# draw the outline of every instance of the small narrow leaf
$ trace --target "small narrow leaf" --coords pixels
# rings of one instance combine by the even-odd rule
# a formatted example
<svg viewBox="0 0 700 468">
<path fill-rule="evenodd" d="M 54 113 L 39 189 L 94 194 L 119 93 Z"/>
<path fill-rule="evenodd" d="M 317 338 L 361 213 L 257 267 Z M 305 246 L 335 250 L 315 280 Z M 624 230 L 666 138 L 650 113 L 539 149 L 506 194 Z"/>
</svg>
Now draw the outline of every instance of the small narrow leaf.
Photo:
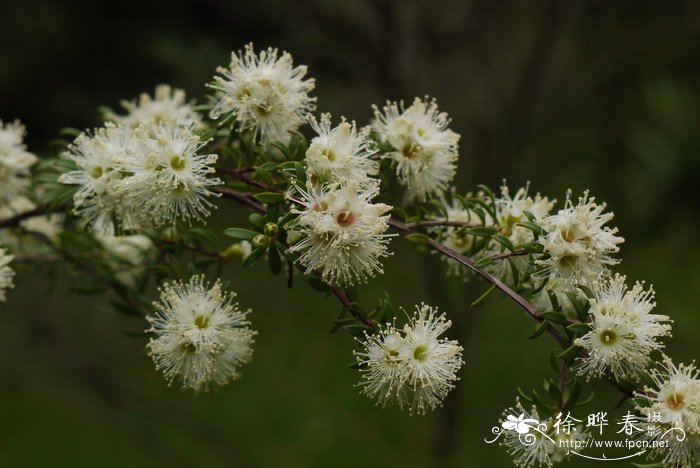
<svg viewBox="0 0 700 468">
<path fill-rule="evenodd" d="M 224 234 L 230 237 L 243 240 L 251 240 L 260 233 L 248 229 L 236 228 L 228 228 L 224 230 Z"/>
<path fill-rule="evenodd" d="M 263 192 L 254 195 L 254 198 L 259 201 L 266 204 L 277 204 L 283 202 L 285 198 L 284 194 L 280 193 L 268 192 Z"/>
</svg>

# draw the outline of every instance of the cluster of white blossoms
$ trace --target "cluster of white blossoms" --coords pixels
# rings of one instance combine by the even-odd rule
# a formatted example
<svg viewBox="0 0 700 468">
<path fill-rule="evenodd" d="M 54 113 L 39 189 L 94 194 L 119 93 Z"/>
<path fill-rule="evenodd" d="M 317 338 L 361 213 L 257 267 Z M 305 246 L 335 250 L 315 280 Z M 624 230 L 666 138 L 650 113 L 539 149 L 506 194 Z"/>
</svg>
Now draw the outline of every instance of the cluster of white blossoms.
<svg viewBox="0 0 700 468">
<path fill-rule="evenodd" d="M 652 448 L 648 454 L 650 458 L 661 456 L 664 466 L 688 468 L 695 467 L 700 459 L 700 385 L 699 372 L 694 364 L 674 364 L 669 357 L 664 356 L 661 367 L 653 369 L 650 375 L 654 386 L 645 386 L 644 391 L 637 394 L 639 402 L 636 409 L 644 416 L 643 420 L 649 422 L 647 430 L 642 433 L 642 437 L 648 440 Z"/>
<path fill-rule="evenodd" d="M 436 309 L 422 303 L 402 330 L 389 323 L 379 332 L 365 337 L 361 343 L 363 350 L 354 353 L 361 367 L 362 380 L 359 384 L 364 394 L 377 399 L 377 403 L 383 406 L 398 404 L 402 409 L 407 408 L 410 413 L 424 414 L 440 405 L 458 379 L 456 373 L 464 363 L 461 357 L 463 349 L 456 341 L 440 337 L 451 325 L 451 321 L 446 319 L 444 314 L 439 315 Z"/>
<path fill-rule="evenodd" d="M 298 260 L 306 269 L 306 274 L 319 274 L 325 282 L 332 285 L 347 286 L 362 282 L 383 271 L 380 259 L 389 255 L 387 248 L 390 235 L 384 234 L 388 228 L 390 205 L 372 202 L 379 192 L 380 180 L 371 177 L 378 174 L 379 164 L 371 158 L 376 151 L 373 143 L 369 138 L 369 129 L 365 128 L 358 131 L 355 125 L 342 120 L 335 128 L 331 126 L 330 114 L 323 114 L 319 121 L 310 116 L 311 125 L 319 135 L 312 139 L 306 153 L 307 173 L 307 188 L 294 187 L 302 198 L 299 202 L 301 206 L 292 211 L 299 215 L 293 228 L 298 234 L 298 239 L 290 248 L 290 252 L 300 253 Z"/>
<path fill-rule="evenodd" d="M 303 236 L 298 242 L 290 247 L 290 251 L 300 253 L 298 260 L 306 269 L 307 274 L 319 274 L 325 282 L 331 285 L 347 286 L 366 281 L 377 273 L 382 273 L 383 269 L 380 259 L 389 255 L 387 248 L 390 235 L 384 234 L 388 227 L 390 206 L 382 203 L 372 203 L 372 199 L 378 194 L 378 181 L 365 188 L 355 181 L 341 181 L 336 184 L 328 185 L 318 188 L 308 184 L 307 190 L 297 189 L 303 196 L 303 208 L 294 210 L 299 215 L 294 228 Z"/>
<path fill-rule="evenodd" d="M 278 49 L 269 48 L 255 54 L 252 44 L 247 44 L 243 52 L 232 53 L 229 68 L 219 67 L 213 83 L 208 86 L 215 90 L 216 103 L 209 114 L 213 120 L 223 117 L 222 123 L 232 120 L 241 131 L 252 130 L 264 146 L 275 141 L 286 143 L 291 139 L 291 131 L 296 131 L 305 121 L 307 114 L 315 109 L 316 98 L 308 96 L 315 86 L 315 79 L 304 79 L 307 72 L 307 66 L 294 66 L 291 55 L 285 52 L 278 56 Z"/>
<path fill-rule="evenodd" d="M 547 233 L 538 240 L 543 246 L 546 258 L 535 263 L 542 268 L 537 274 L 540 278 L 561 278 L 567 280 L 571 285 L 588 283 L 595 280 L 608 266 L 620 263 L 610 255 L 619 251 L 618 244 L 624 242 L 624 238 L 616 236 L 617 229 L 603 226 L 614 217 L 613 213 L 603 213 L 606 204 L 596 204 L 594 196 L 589 198 L 587 190 L 575 206 L 571 199 L 571 193 L 567 194 L 565 206 L 555 214 L 542 218 L 541 225 Z"/>
<path fill-rule="evenodd" d="M 207 390 L 212 383 L 223 385 L 239 376 L 238 368 L 251 359 L 253 339 L 256 332 L 249 328 L 250 322 L 245 318 L 250 311 L 241 311 L 233 300 L 236 294 L 223 292 L 218 279 L 210 289 L 203 275 L 192 276 L 187 282 L 179 281 L 167 284 L 161 290 L 160 302 L 155 302 L 156 315 L 147 317 L 152 326 L 148 331 L 156 335 L 146 346 L 158 369 L 162 371 L 170 384 L 176 378 L 182 382 L 183 388 L 190 388 L 196 391 Z"/>
<path fill-rule="evenodd" d="M 26 132 L 24 127 L 18 120 L 11 123 L 4 123 L 0 119 L 0 206 L 8 204 L 18 196 L 24 193 L 29 184 L 30 169 L 39 159 L 33 154 L 28 152 L 23 142 Z"/>
<path fill-rule="evenodd" d="M 599 377 L 607 373 L 611 374 L 616 380 L 627 379 L 636 381 L 651 363 L 650 352 L 663 348 L 659 338 L 671 335 L 671 328 L 668 316 L 650 313 L 656 304 L 653 302 L 654 294 L 652 287 L 645 291 L 642 284 L 636 283 L 630 290 L 625 284 L 625 277 L 618 274 L 614 276 L 603 277 L 592 286 L 594 297 L 589 300 L 590 304 L 591 330 L 576 340 L 575 344 L 582 347 L 586 353 L 585 357 L 580 358 L 576 368 L 579 373 L 589 377 Z"/>
<path fill-rule="evenodd" d="M 133 231 L 175 223 L 178 218 L 190 223 L 194 220 L 203 220 L 214 206 L 207 198 L 214 195 L 210 188 L 221 183 L 219 179 L 212 176 L 217 155 L 199 153 L 204 144 L 190 126 L 183 126 L 169 120 L 156 125 L 132 127 L 127 124 L 108 123 L 91 133 L 83 133 L 69 146 L 66 156 L 76 164 L 77 169 L 61 175 L 58 182 L 80 186 L 74 197 L 74 213 L 84 217 L 96 234 L 111 235 L 124 231 Z"/>
<path fill-rule="evenodd" d="M 542 196 L 538 192 L 533 196 L 529 195 L 529 183 L 517 190 L 512 196 L 508 187 L 504 182 L 501 188 L 501 196 L 494 200 L 496 215 L 495 225 L 501 234 L 508 238 L 515 248 L 520 248 L 534 241 L 534 235 L 531 230 L 519 224 L 529 219 L 524 212 L 528 212 L 533 215 L 535 222 L 542 220 L 549 215 L 556 201 Z M 529 263 L 527 256 L 515 256 L 506 261 L 497 261 L 486 267 L 486 269 L 509 285 L 514 286 L 514 267 L 520 276 L 525 273 Z M 499 244 L 492 242 L 489 251 L 493 256 L 503 252 L 503 247 Z"/>
<path fill-rule="evenodd" d="M 342 179 L 353 180 L 363 187 L 371 185 L 375 182 L 371 177 L 378 175 L 379 171 L 379 162 L 371 158 L 377 151 L 376 146 L 370 136 L 370 127 L 364 127 L 358 130 L 354 122 L 350 123 L 342 119 L 338 126 L 332 127 L 331 114 L 323 113 L 318 121 L 311 115 L 309 121 L 311 126 L 317 134 L 311 141 L 306 153 L 306 160 L 308 177 L 314 185 L 333 182 Z"/>
<path fill-rule="evenodd" d="M 513 458 L 514 464 L 520 467 L 527 468 L 537 466 L 545 466 L 550 467 L 557 463 L 561 462 L 570 456 L 570 452 L 576 443 L 581 443 L 590 436 L 581 425 L 573 427 L 568 431 L 561 430 L 556 431 L 553 417 L 541 420 L 537 408 L 533 405 L 530 411 L 526 410 L 518 397 L 515 407 L 506 409 L 503 414 L 502 424 L 503 430 L 503 439 L 500 443 Z"/>
<path fill-rule="evenodd" d="M 161 84 L 155 87 L 155 92 L 153 97 L 146 93 L 142 93 L 137 101 L 122 101 L 121 106 L 129 112 L 123 116 L 110 111 L 105 112 L 105 117 L 109 120 L 121 124 L 125 124 L 135 129 L 140 126 L 155 127 L 163 123 L 169 123 L 190 128 L 199 128 L 202 124 L 201 116 L 195 111 L 192 105 L 186 102 L 186 95 L 184 91 L 165 84 Z"/>
<path fill-rule="evenodd" d="M 435 100 L 415 98 L 412 104 L 406 109 L 403 103 L 389 102 L 380 111 L 378 107 L 374 106 L 375 119 L 373 127 L 383 141 L 389 144 L 394 149 L 383 156 L 393 162 L 399 182 L 406 188 L 406 200 L 424 201 L 433 195 L 438 195 L 447 190 L 456 172 L 456 164 L 458 157 L 458 143 L 461 136 L 447 128 L 450 120 L 447 114 L 439 111 Z"/>
<path fill-rule="evenodd" d="M 6 302 L 6 291 L 14 287 L 13 279 L 14 275 L 14 270 L 9 265 L 14 257 L 8 254 L 5 249 L 0 249 L 0 302 Z"/>
</svg>

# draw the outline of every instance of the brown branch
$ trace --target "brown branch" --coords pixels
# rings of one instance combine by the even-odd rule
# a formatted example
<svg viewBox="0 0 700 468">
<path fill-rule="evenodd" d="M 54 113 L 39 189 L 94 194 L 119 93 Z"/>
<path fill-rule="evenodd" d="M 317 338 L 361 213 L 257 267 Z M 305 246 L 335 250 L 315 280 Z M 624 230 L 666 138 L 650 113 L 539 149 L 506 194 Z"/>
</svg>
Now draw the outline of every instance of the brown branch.
<svg viewBox="0 0 700 468">
<path fill-rule="evenodd" d="M 471 258 L 464 256 L 436 241 L 432 239 L 428 239 L 427 244 L 435 250 L 456 261 L 475 273 L 483 279 L 497 288 L 522 308 L 529 315 L 539 323 L 545 320 L 538 312 L 535 307 L 500 280 L 486 271 L 476 266 L 474 262 Z M 398 231 L 403 237 L 414 232 L 404 224 L 396 220 L 391 219 L 388 224 Z M 548 333 L 559 343 L 563 345 L 564 341 L 558 331 L 548 324 L 547 329 Z"/>
<path fill-rule="evenodd" d="M 529 252 L 525 249 L 518 249 L 518 250 L 507 252 L 501 254 L 490 256 L 491 260 L 499 260 L 511 257 L 527 255 Z"/>
<path fill-rule="evenodd" d="M 218 193 L 227 198 L 229 198 L 247 206 L 258 213 L 263 214 L 267 212 L 264 206 L 255 200 L 251 194 L 225 186 L 216 186 L 213 190 Z"/>
<path fill-rule="evenodd" d="M 545 320 L 529 302 L 497 278 L 484 270 L 476 266 L 473 260 L 457 252 L 432 239 L 428 239 L 428 245 L 439 252 L 463 265 L 500 290 L 522 308 L 535 320 L 540 323 Z M 217 190 L 222 194 L 236 200 L 250 205 L 251 199 L 250 194 L 226 187 L 217 187 L 217 189 L 226 189 L 230 194 Z M 389 224 L 403 236 L 414 233 L 412 226 L 390 218 Z M 548 324 L 547 331 L 560 345 L 564 346 L 564 340 L 558 331 Z M 248 177 L 239 170 L 227 169 L 223 172 L 245 182 Z M 258 187 L 277 192 L 283 191 L 271 187 L 261 182 L 256 181 Z M 257 211 L 264 212 L 266 208 L 254 201 Z M 299 200 L 287 197 L 294 203 L 303 204 Z M 334 294 L 343 301 L 334 289 Z M 510 252 L 507 256 L 513 256 Z"/>
<path fill-rule="evenodd" d="M 38 216 L 48 214 L 47 210 L 43 208 L 36 208 L 36 209 L 19 214 L 6 219 L 0 220 L 0 228 L 10 227 L 14 227 L 19 226 L 19 223 L 24 220 Z"/>
<path fill-rule="evenodd" d="M 263 182 L 254 179 L 248 175 L 250 168 L 238 169 L 229 168 L 225 167 L 218 166 L 214 168 L 218 174 L 228 175 L 233 177 L 249 185 L 259 188 L 267 190 L 273 189 Z"/>
<path fill-rule="evenodd" d="M 476 225 L 464 222 L 444 220 L 428 220 L 414 223 L 408 223 L 404 225 L 410 229 L 414 229 L 426 227 L 464 227 L 468 228 L 483 227 L 480 225 Z"/>
</svg>

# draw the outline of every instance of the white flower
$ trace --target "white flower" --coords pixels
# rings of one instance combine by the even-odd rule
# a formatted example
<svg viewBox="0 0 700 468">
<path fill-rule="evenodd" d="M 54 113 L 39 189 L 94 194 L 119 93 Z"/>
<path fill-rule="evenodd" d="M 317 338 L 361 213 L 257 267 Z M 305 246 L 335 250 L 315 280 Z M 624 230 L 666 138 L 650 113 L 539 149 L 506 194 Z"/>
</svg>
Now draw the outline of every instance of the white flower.
<svg viewBox="0 0 700 468">
<path fill-rule="evenodd" d="M 541 420 L 537 409 L 533 404 L 530 410 L 526 410 L 518 397 L 514 408 L 509 408 L 504 411 L 502 421 L 503 433 L 503 439 L 500 443 L 513 458 L 514 464 L 519 467 L 551 466 L 566 459 L 570 456 L 570 449 L 577 443 L 581 443 L 590 436 L 581 425 L 565 430 L 556 430 L 553 418 Z"/>
<path fill-rule="evenodd" d="M 440 194 L 447 189 L 455 174 L 458 149 L 459 135 L 447 128 L 450 120 L 445 112 L 439 112 L 435 100 L 424 101 L 416 97 L 411 106 L 405 108 L 403 103 L 388 102 L 381 111 L 374 105 L 375 120 L 373 125 L 382 140 L 390 144 L 394 148 L 384 156 L 393 161 L 399 181 L 406 189 L 406 198 L 410 201 L 416 200 L 424 201 L 433 194 Z"/>
<path fill-rule="evenodd" d="M 693 363 L 675 365 L 669 357 L 664 356 L 659 369 L 655 367 L 651 372 L 650 376 L 653 382 L 653 387 L 645 386 L 644 391 L 637 395 L 648 402 L 648 406 L 642 406 L 638 408 L 643 414 L 660 413 L 660 422 L 682 425 L 688 432 L 700 432 L 700 380 L 698 376 L 700 372 Z"/>
<path fill-rule="evenodd" d="M 649 423 L 657 427 L 655 431 L 645 431 L 644 437 L 649 439 L 651 450 L 647 458 L 661 456 L 664 466 L 683 467 L 695 467 L 700 459 L 700 380 L 698 376 L 699 371 L 694 364 L 683 364 L 675 365 L 670 358 L 664 356 L 660 368 L 653 369 L 650 375 L 654 386 L 645 386 L 644 391 L 636 395 L 645 404 L 638 404 L 636 409 L 650 420 L 653 415 L 660 421 Z M 664 446 L 659 447 L 659 441 L 664 441 Z"/>
<path fill-rule="evenodd" d="M 530 212 L 537 221 L 549 215 L 555 201 L 550 201 L 547 197 L 543 197 L 538 193 L 533 197 L 529 195 L 529 183 L 516 191 L 512 197 L 505 181 L 501 187 L 501 196 L 494 200 L 496 215 L 496 226 L 501 234 L 508 238 L 514 247 L 518 248 L 534 241 L 533 231 L 517 224 L 528 220 L 525 211 Z M 516 287 L 516 280 L 524 276 L 529 265 L 529 259 L 527 255 L 520 255 L 504 259 L 500 259 L 485 267 L 486 270 L 510 286 Z M 488 255 L 494 256 L 506 252 L 505 247 L 499 243 L 492 241 L 487 251 Z"/>
<path fill-rule="evenodd" d="M 30 169 L 38 160 L 36 156 L 26 151 L 26 148 L 23 142 L 25 134 L 25 127 L 18 121 L 6 124 L 0 119 L 0 206 L 8 204 L 12 200 L 26 190 L 29 184 Z"/>
<path fill-rule="evenodd" d="M 153 258 L 156 251 L 155 246 L 148 236 L 140 234 L 135 235 L 121 236 L 109 236 L 97 235 L 96 237 L 111 257 L 107 262 L 113 270 L 117 279 L 128 286 L 134 286 L 140 274 L 142 273 L 144 264 L 150 259 Z"/>
<path fill-rule="evenodd" d="M 191 225 L 193 220 L 200 221 L 209 216 L 214 205 L 206 199 L 215 195 L 209 188 L 222 182 L 212 175 L 215 171 L 213 165 L 219 157 L 214 154 L 198 154 L 204 144 L 190 129 L 170 124 L 162 124 L 151 129 L 152 138 L 145 139 L 140 153 L 130 154 L 117 164 L 121 171 L 132 175 L 119 182 L 119 191 L 128 206 L 138 207 L 140 224 L 158 226 L 174 222 L 179 218 Z"/>
<path fill-rule="evenodd" d="M 569 192 L 564 208 L 557 213 L 542 219 L 541 224 L 547 234 L 539 239 L 548 257 L 544 260 L 537 260 L 536 264 L 544 267 L 535 275 L 541 278 L 549 277 L 566 279 L 572 283 L 586 284 L 595 279 L 610 265 L 618 264 L 619 260 L 612 259 L 610 255 L 619 251 L 618 244 L 625 242 L 622 237 L 615 236 L 617 229 L 603 226 L 614 217 L 613 213 L 603 213 L 606 204 L 597 205 L 593 197 L 589 198 L 587 190 L 579 200 L 578 205 L 573 205 Z"/>
<path fill-rule="evenodd" d="M 333 183 L 341 179 L 346 179 L 354 181 L 363 186 L 371 182 L 370 176 L 376 176 L 379 171 L 379 162 L 371 158 L 377 152 L 374 143 L 369 137 L 370 127 L 364 127 L 358 131 L 354 122 L 351 124 L 343 119 L 336 127 L 332 127 L 330 114 L 324 113 L 318 122 L 313 116 L 309 117 L 310 124 L 318 135 L 312 139 L 306 153 L 307 170 L 310 178 L 315 184 L 327 182 Z"/>
<path fill-rule="evenodd" d="M 594 297 L 590 301 L 591 330 L 574 342 L 586 350 L 587 355 L 581 359 L 577 367 L 578 373 L 598 377 L 609 371 L 615 379 L 627 378 L 635 381 L 651 362 L 650 352 L 664 347 L 658 338 L 670 335 L 671 326 L 663 322 L 669 321 L 669 316 L 650 313 L 655 305 L 653 301 L 654 293 L 652 289 L 645 291 L 640 283 L 636 283 L 632 289 L 627 289 L 624 276 L 616 275 L 613 277 L 603 278 L 593 286 Z"/>
<path fill-rule="evenodd" d="M 13 281 L 14 273 L 13 269 L 9 265 L 14 257 L 8 254 L 5 249 L 0 249 L 0 302 L 6 302 L 6 290 L 14 288 L 14 283 Z"/>
<path fill-rule="evenodd" d="M 531 213 L 536 220 L 540 220 L 549 215 L 556 200 L 550 200 L 546 197 L 543 197 L 538 193 L 533 197 L 528 194 L 529 190 L 529 183 L 525 186 L 517 190 L 514 196 L 510 195 L 509 189 L 505 183 L 501 187 L 501 196 L 495 200 L 496 214 L 497 218 L 496 222 L 501 231 L 516 247 L 521 246 L 533 241 L 534 236 L 531 230 L 517 224 L 528 220 L 525 214 L 526 211 Z"/>
<path fill-rule="evenodd" d="M 126 175 L 119 169 L 119 164 L 124 161 L 132 154 L 141 154 L 143 145 L 143 135 L 133 131 L 129 126 L 118 126 L 108 122 L 104 127 L 98 129 L 90 134 L 82 132 L 68 148 L 67 157 L 75 162 L 78 169 L 62 174 L 58 182 L 80 186 L 74 197 L 74 213 L 84 218 L 92 228 L 93 232 L 106 235 L 113 235 L 119 230 L 116 221 L 120 221 L 126 224 L 125 229 L 135 228 L 133 207 L 125 205 L 117 186 Z"/>
<path fill-rule="evenodd" d="M 183 388 L 191 388 L 197 391 L 208 389 L 210 382 L 222 385 L 240 376 L 237 368 L 251 360 L 253 337 L 256 333 L 250 329 L 246 316 L 251 311 L 241 311 L 233 300 L 236 294 L 223 292 L 218 279 L 210 289 L 203 275 L 198 275 L 185 282 L 179 281 L 165 285 L 161 290 L 160 302 L 154 303 L 157 315 L 146 317 L 152 326 L 148 331 L 156 335 L 147 345 L 150 356 L 154 359 L 157 369 L 163 371 L 169 384 L 176 378 L 182 381 Z"/>
<path fill-rule="evenodd" d="M 213 164 L 218 156 L 198 154 L 203 144 L 190 128 L 178 126 L 172 122 L 159 124 L 148 129 L 142 127 L 132 128 L 125 124 L 118 125 L 109 123 L 90 134 L 81 134 L 69 148 L 67 156 L 76 163 L 78 169 L 61 175 L 59 182 L 81 186 L 74 197 L 74 212 L 86 219 L 94 233 L 111 236 L 118 232 L 140 230 L 146 227 L 158 227 L 181 219 L 190 224 L 194 220 L 202 220 L 209 215 L 213 204 L 206 199 L 214 194 L 208 188 L 220 183 L 219 179 L 210 176 L 214 171 Z"/>
<path fill-rule="evenodd" d="M 180 89 L 174 89 L 166 84 L 159 84 L 155 89 L 154 98 L 143 92 L 139 97 L 138 103 L 134 101 L 122 101 L 121 105 L 129 112 L 125 117 L 111 112 L 106 112 L 106 117 L 110 120 L 120 124 L 125 124 L 135 129 L 142 125 L 147 128 L 155 127 L 163 123 L 173 124 L 190 128 L 195 128 L 202 125 L 201 117 L 186 100 L 185 92 Z"/>
<path fill-rule="evenodd" d="M 402 408 L 407 407 L 410 413 L 424 414 L 440 405 L 458 379 L 456 373 L 463 364 L 461 356 L 463 348 L 455 341 L 440 337 L 452 324 L 444 315 L 438 315 L 436 309 L 421 303 L 408 324 L 401 331 L 391 324 L 374 335 L 367 335 L 362 344 L 363 350 L 355 353 L 358 362 L 362 365 L 362 392 L 372 398 L 377 398 L 377 404 L 384 406 L 397 404 Z"/>
<path fill-rule="evenodd" d="M 315 86 L 314 79 L 304 79 L 307 72 L 307 66 L 293 66 L 292 56 L 284 51 L 279 58 L 277 49 L 269 48 L 256 54 L 252 44 L 247 44 L 243 52 L 232 53 L 229 68 L 218 67 L 217 72 L 222 76 L 215 76 L 213 83 L 208 86 L 215 90 L 217 102 L 209 114 L 214 120 L 224 116 L 224 122 L 232 118 L 240 130 L 252 130 L 264 145 L 271 142 L 279 141 L 285 143 L 290 142 L 291 132 L 303 124 L 307 114 L 315 109 L 316 98 L 308 96 Z"/>
<path fill-rule="evenodd" d="M 516 399 L 516 407 L 505 409 L 501 422 L 504 432 L 503 440 L 499 443 L 506 448 L 507 453 L 513 457 L 514 464 L 519 467 L 546 466 L 552 466 L 551 454 L 554 450 L 554 442 L 548 432 L 546 423 L 541 422 L 537 408 L 533 405 L 530 411 L 525 409 L 519 399 Z M 511 429 L 508 422 L 514 420 L 528 421 L 522 431 Z"/>
<path fill-rule="evenodd" d="M 383 271 L 380 258 L 388 255 L 387 251 L 388 235 L 384 234 L 388 227 L 389 212 L 392 207 L 384 204 L 371 202 L 378 192 L 378 183 L 362 189 L 356 181 L 341 181 L 337 187 L 324 186 L 319 190 L 310 185 L 307 190 L 297 189 L 303 196 L 304 209 L 294 211 L 299 214 L 295 229 L 303 235 L 299 241 L 291 247 L 290 252 L 300 252 L 298 261 L 305 266 L 307 274 L 315 272 L 321 275 L 324 281 L 332 285 L 350 285 L 361 282 Z"/>
</svg>

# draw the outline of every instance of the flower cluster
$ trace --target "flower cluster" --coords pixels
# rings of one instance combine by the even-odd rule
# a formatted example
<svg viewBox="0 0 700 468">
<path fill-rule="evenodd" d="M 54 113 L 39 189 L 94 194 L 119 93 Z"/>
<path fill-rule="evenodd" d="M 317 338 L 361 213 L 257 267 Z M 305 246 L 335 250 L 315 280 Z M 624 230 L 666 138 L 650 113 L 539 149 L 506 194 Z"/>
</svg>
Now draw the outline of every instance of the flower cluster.
<svg viewBox="0 0 700 468">
<path fill-rule="evenodd" d="M 664 356 L 661 368 L 656 368 L 651 372 L 652 386 L 645 386 L 644 391 L 638 394 L 639 400 L 637 410 L 645 416 L 645 420 L 652 421 L 655 430 L 644 431 L 643 437 L 649 439 L 651 450 L 648 456 L 652 458 L 658 456 L 663 457 L 662 463 L 666 466 L 681 467 L 694 467 L 700 459 L 700 386 L 699 371 L 694 364 L 674 364 L 669 357 Z"/>
<path fill-rule="evenodd" d="M 256 54 L 252 44 L 247 44 L 243 52 L 232 53 L 229 68 L 219 67 L 213 83 L 208 86 L 214 89 L 217 101 L 210 113 L 211 118 L 216 119 L 223 117 L 222 123 L 232 119 L 240 130 L 252 130 L 264 146 L 275 141 L 286 143 L 291 139 L 290 131 L 294 131 L 304 123 L 307 114 L 315 109 L 316 98 L 308 96 L 315 86 L 315 79 L 304 79 L 307 72 L 307 66 L 294 67 L 291 55 L 285 52 L 279 57 L 277 49 L 269 48 Z"/>
<path fill-rule="evenodd" d="M 513 458 L 514 464 L 519 467 L 547 466 L 549 467 L 564 460 L 570 456 L 570 448 L 575 445 L 574 441 L 582 441 L 590 437 L 580 425 L 569 431 L 555 430 L 554 421 L 551 417 L 541 421 L 537 408 L 533 405 L 530 410 L 526 410 L 518 397 L 515 407 L 506 409 L 503 414 L 502 425 L 504 438 L 500 443 Z"/>
<path fill-rule="evenodd" d="M 82 133 L 69 147 L 66 156 L 76 164 L 77 169 L 61 175 L 58 182 L 80 186 L 74 197 L 74 212 L 85 218 L 96 234 L 113 235 L 121 231 L 137 231 L 147 227 L 156 227 L 169 223 L 174 224 L 178 218 L 190 223 L 208 216 L 213 204 L 206 199 L 214 194 L 209 188 L 222 182 L 211 175 L 214 171 L 213 164 L 217 159 L 216 155 L 199 153 L 204 144 L 190 127 L 180 125 L 176 122 L 169 121 L 153 126 L 140 126 L 133 128 L 127 124 L 108 123 L 91 133 Z"/>
<path fill-rule="evenodd" d="M 206 390 L 211 383 L 222 385 L 240 376 L 237 368 L 251 360 L 253 337 L 256 333 L 250 329 L 246 316 L 250 311 L 241 311 L 233 300 L 236 294 L 223 292 L 219 280 L 209 289 L 203 275 L 197 275 L 184 282 L 169 283 L 162 288 L 160 302 L 154 303 L 157 315 L 146 317 L 152 326 L 148 331 L 156 335 L 147 346 L 158 370 L 162 370 L 170 384 L 176 378 L 182 381 L 183 388 L 190 388 L 196 391 Z"/>
<path fill-rule="evenodd" d="M 30 169 L 38 160 L 34 154 L 28 152 L 23 142 L 25 134 L 25 127 L 18 121 L 5 124 L 0 119 L 0 206 L 6 205 L 13 201 L 16 197 L 24 193 L 29 184 Z"/>
<path fill-rule="evenodd" d="M 586 351 L 586 356 L 580 359 L 577 369 L 580 374 L 599 377 L 609 372 L 615 379 L 624 379 L 636 380 L 651 362 L 650 353 L 663 347 L 658 338 L 670 335 L 671 329 L 668 316 L 650 313 L 655 306 L 653 301 L 654 293 L 652 288 L 645 291 L 642 284 L 637 283 L 629 290 L 625 284 L 625 277 L 617 274 L 613 277 L 606 277 L 595 283 L 593 289 L 594 296 L 590 301 L 591 330 L 574 342 Z"/>
<path fill-rule="evenodd" d="M 586 284 L 596 279 L 607 267 L 619 263 L 610 255 L 619 251 L 618 244 L 625 242 L 622 237 L 615 236 L 617 229 L 603 226 L 614 217 L 613 213 L 603 213 L 606 204 L 596 204 L 594 196 L 589 198 L 587 190 L 575 206 L 572 201 L 569 193 L 564 207 L 555 214 L 543 218 L 541 224 L 547 234 L 539 240 L 547 257 L 536 262 L 542 269 L 537 273 L 540 278 L 562 278 L 573 284 Z"/>
<path fill-rule="evenodd" d="M 354 122 L 350 123 L 342 119 L 338 126 L 332 127 L 330 114 L 324 113 L 317 121 L 313 116 L 309 117 L 310 124 L 317 134 L 311 141 L 306 154 L 306 159 L 308 176 L 314 185 L 318 185 L 344 179 L 351 180 L 363 187 L 370 185 L 375 182 L 371 177 L 379 174 L 379 162 L 371 158 L 377 151 L 373 141 L 370 137 L 370 127 L 365 127 L 358 130 Z"/>
<path fill-rule="evenodd" d="M 429 196 L 442 193 L 447 189 L 456 172 L 456 162 L 458 158 L 458 143 L 461 136 L 447 128 L 450 120 L 446 113 L 438 111 L 437 103 L 433 100 L 416 98 L 407 109 L 403 103 L 388 102 L 381 111 L 374 105 L 375 120 L 373 127 L 383 141 L 392 146 L 393 150 L 386 153 L 385 157 L 393 162 L 399 181 L 406 189 L 406 198 L 410 201 L 416 200 L 425 201 Z"/>
<path fill-rule="evenodd" d="M 14 275 L 14 271 L 9 265 L 14 257 L 8 254 L 5 249 L 0 249 L 0 302 L 6 302 L 6 290 L 14 287 L 13 279 Z"/>
<path fill-rule="evenodd" d="M 299 241 L 291 247 L 289 251 L 300 253 L 298 261 L 306 267 L 306 274 L 317 273 L 329 284 L 346 286 L 365 281 L 383 270 L 379 259 L 388 255 L 387 246 L 390 236 L 386 234 L 391 206 L 380 203 L 372 203 L 372 199 L 378 194 L 378 182 L 363 188 L 357 181 L 342 181 L 337 184 L 327 185 L 317 188 L 309 184 L 307 190 L 297 189 L 303 196 L 302 204 L 303 208 L 295 210 L 298 215 L 295 228 L 303 235 Z"/>
<path fill-rule="evenodd" d="M 421 303 L 408 324 L 401 330 L 390 324 L 376 334 L 366 335 L 361 344 L 363 349 L 355 354 L 362 371 L 361 392 L 373 398 L 377 398 L 377 404 L 384 406 L 396 404 L 412 413 L 423 414 L 441 405 L 445 397 L 454 386 L 454 382 L 458 380 L 456 373 L 463 364 L 461 356 L 463 348 L 455 341 L 440 337 L 452 324 L 444 315 L 438 315 L 436 308 Z"/>
<path fill-rule="evenodd" d="M 105 116 L 108 120 L 135 128 L 142 126 L 154 128 L 164 123 L 168 123 L 191 128 L 199 128 L 202 124 L 201 116 L 194 110 L 192 105 L 186 102 L 186 93 L 180 89 L 174 89 L 166 84 L 161 84 L 155 87 L 155 92 L 153 97 L 146 93 L 140 95 L 138 101 L 122 101 L 121 106 L 129 112 L 124 117 L 111 111 L 106 111 Z"/>
<path fill-rule="evenodd" d="M 552 209 L 556 200 L 551 200 L 536 193 L 534 197 L 529 194 L 529 183 L 525 186 L 518 189 L 513 196 L 505 183 L 501 186 L 501 196 L 494 200 L 496 216 L 495 225 L 499 232 L 507 238 L 515 248 L 520 248 L 534 241 L 534 235 L 531 230 L 519 224 L 528 220 L 526 212 L 534 217 L 535 223 L 547 217 Z M 486 269 L 509 285 L 515 286 L 515 275 L 522 276 L 525 272 L 529 264 L 529 259 L 525 256 L 514 256 L 505 261 L 497 261 L 490 265 Z M 492 241 L 488 252 L 493 255 L 503 253 L 505 247 Z M 512 272 L 515 268 L 517 273 Z"/>
</svg>

